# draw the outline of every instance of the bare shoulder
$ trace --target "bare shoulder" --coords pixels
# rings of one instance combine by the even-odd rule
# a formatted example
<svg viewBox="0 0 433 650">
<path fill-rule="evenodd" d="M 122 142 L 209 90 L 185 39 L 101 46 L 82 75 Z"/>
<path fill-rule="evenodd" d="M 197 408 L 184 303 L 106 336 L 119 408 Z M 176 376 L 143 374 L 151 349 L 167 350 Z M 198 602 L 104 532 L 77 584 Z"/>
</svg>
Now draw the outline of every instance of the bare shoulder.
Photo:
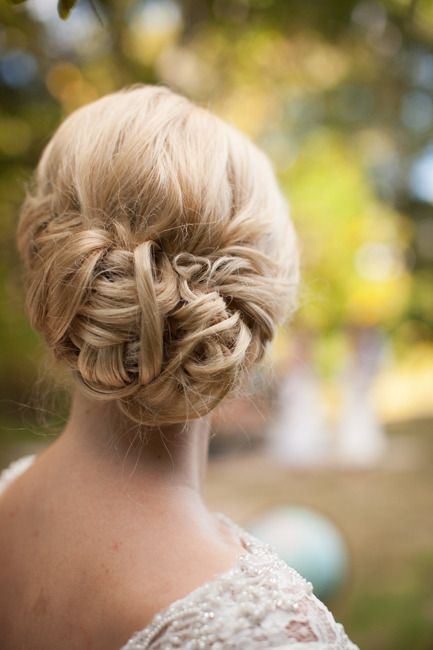
<svg viewBox="0 0 433 650">
<path fill-rule="evenodd" d="M 89 488 L 87 501 L 83 496 L 73 499 L 71 485 L 50 484 L 49 470 L 41 473 L 35 470 L 18 481 L 0 498 L 0 524 L 5 532 L 0 543 L 0 579 L 2 586 L 0 597 L 0 633 L 4 650 L 31 646 L 33 650 L 81 649 L 88 646 L 95 650 L 119 650 L 136 630 L 144 629 L 156 614 L 234 564 L 241 550 L 236 541 L 220 531 L 214 534 L 206 526 L 186 525 L 185 520 L 152 515 L 134 518 L 131 513 L 120 512 L 119 503 L 100 503 Z M 23 616 L 28 623 L 25 630 L 22 625 Z"/>
</svg>

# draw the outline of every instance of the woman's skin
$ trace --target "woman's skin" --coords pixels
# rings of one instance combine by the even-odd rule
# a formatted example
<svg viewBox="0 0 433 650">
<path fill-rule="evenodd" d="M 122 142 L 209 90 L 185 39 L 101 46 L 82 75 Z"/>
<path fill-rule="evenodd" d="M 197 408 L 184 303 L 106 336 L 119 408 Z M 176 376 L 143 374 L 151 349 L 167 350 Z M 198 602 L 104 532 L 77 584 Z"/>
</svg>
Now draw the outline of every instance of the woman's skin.
<svg viewBox="0 0 433 650">
<path fill-rule="evenodd" d="M 185 426 L 175 425 L 151 432 L 144 443 L 139 427 L 123 416 L 114 404 L 91 401 L 76 391 L 66 429 L 38 458 L 31 468 L 0 497 L 0 637 L 3 650 L 118 650 L 135 631 L 147 625 L 154 614 L 208 580 L 233 566 L 245 550 L 238 539 L 208 511 L 203 500 L 202 487 L 207 463 L 210 417 L 196 420 Z"/>
</svg>

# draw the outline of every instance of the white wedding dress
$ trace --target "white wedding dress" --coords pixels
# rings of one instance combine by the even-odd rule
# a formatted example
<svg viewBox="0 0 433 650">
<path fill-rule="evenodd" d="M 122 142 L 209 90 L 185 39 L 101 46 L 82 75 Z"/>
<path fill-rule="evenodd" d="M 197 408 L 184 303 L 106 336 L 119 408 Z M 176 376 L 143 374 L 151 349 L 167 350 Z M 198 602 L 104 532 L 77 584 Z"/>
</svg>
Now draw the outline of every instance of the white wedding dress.
<svg viewBox="0 0 433 650">
<path fill-rule="evenodd" d="M 194 650 L 360 650 L 348 638 L 342 625 L 336 622 L 330 611 L 313 593 L 311 584 L 279 558 L 273 547 L 262 542 L 237 525 L 227 516 L 222 513 L 215 514 L 235 531 L 246 551 L 231 569 L 215 577 L 155 615 L 149 625 L 134 634 L 120 650 L 172 650 L 177 649 Z M 14 462 L 0 474 L 0 495 L 11 482 L 31 465 L 35 457 L 31 454 Z"/>
</svg>

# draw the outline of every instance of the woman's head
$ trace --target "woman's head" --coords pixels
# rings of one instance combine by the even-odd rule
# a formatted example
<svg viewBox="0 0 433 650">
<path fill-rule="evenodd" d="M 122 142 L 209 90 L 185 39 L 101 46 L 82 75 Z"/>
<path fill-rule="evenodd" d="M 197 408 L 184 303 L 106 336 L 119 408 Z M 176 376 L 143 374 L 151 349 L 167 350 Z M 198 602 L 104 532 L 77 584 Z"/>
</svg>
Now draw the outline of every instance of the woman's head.
<svg viewBox="0 0 433 650">
<path fill-rule="evenodd" d="M 268 159 L 248 138 L 207 110 L 162 86 L 143 85 L 110 94 L 74 112 L 62 123 L 43 152 L 22 208 L 16 237 L 26 272 L 28 311 L 33 327 L 42 333 L 56 358 L 67 363 L 82 392 L 95 399 L 117 400 L 121 409 L 136 421 L 151 426 L 181 422 L 209 413 L 240 381 L 245 371 L 260 359 L 277 326 L 295 307 L 298 276 L 298 258 L 295 235 Z"/>
</svg>

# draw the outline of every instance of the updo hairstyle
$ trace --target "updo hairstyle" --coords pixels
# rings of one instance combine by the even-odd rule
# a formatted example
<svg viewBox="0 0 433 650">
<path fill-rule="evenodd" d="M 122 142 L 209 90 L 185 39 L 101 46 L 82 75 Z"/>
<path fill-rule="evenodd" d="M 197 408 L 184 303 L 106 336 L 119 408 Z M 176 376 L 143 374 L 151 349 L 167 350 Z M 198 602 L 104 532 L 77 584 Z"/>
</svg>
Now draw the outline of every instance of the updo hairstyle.
<svg viewBox="0 0 433 650">
<path fill-rule="evenodd" d="M 150 427 L 181 422 L 207 414 L 235 387 L 254 362 L 260 360 L 278 325 L 295 309 L 298 276 L 298 258 L 295 234 L 269 160 L 247 137 L 217 116 L 163 86 L 136 85 L 103 97 L 75 111 L 61 124 L 43 152 L 21 209 L 17 235 L 18 248 L 25 268 L 26 304 L 32 326 L 42 333 L 55 358 L 67 364 L 83 393 L 97 400 L 117 400 L 122 411 L 137 422 Z"/>
</svg>

